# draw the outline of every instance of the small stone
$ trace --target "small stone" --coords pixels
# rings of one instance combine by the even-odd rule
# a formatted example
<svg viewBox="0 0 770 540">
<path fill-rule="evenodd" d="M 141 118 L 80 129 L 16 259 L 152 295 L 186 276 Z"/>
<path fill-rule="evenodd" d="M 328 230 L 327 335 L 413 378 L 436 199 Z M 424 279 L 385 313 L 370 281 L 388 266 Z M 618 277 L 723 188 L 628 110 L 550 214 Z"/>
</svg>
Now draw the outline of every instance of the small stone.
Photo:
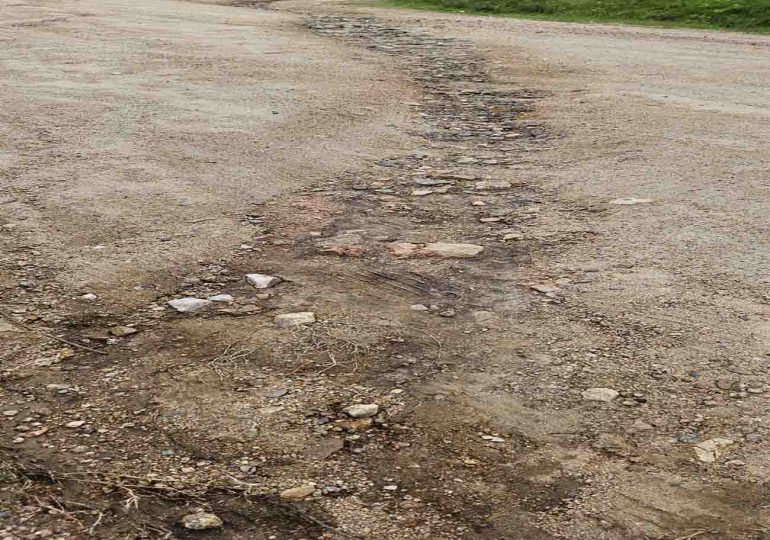
<svg viewBox="0 0 770 540">
<path fill-rule="evenodd" d="M 364 249 L 361 247 L 348 244 L 331 243 L 323 245 L 319 249 L 319 253 L 340 255 L 342 257 L 361 257 L 364 253 Z"/>
<path fill-rule="evenodd" d="M 434 190 L 430 189 L 416 189 L 411 192 L 412 197 L 413 196 L 425 196 L 434 193 Z"/>
<path fill-rule="evenodd" d="M 80 299 L 84 301 L 91 302 L 97 300 L 98 296 L 92 293 L 87 293 L 80 296 Z"/>
<path fill-rule="evenodd" d="M 249 304 L 242 306 L 236 310 L 235 309 L 235 314 L 240 315 L 247 315 L 257 313 L 263 310 L 261 307 L 252 304 Z"/>
<path fill-rule="evenodd" d="M 594 401 L 609 402 L 616 398 L 619 394 L 616 390 L 608 388 L 590 388 L 583 391 L 582 394 L 583 399 L 590 401 Z"/>
<path fill-rule="evenodd" d="M 46 385 L 46 389 L 50 391 L 60 392 L 64 391 L 66 392 L 72 389 L 72 385 L 61 383 L 54 383 Z"/>
<path fill-rule="evenodd" d="M 196 513 L 187 515 L 182 518 L 181 523 L 183 527 L 189 530 L 206 530 L 219 528 L 223 526 L 223 522 L 221 518 L 214 514 L 203 512 Z"/>
<path fill-rule="evenodd" d="M 495 190 L 506 189 L 511 188 L 511 183 L 507 181 L 501 180 L 487 180 L 477 182 L 474 186 L 476 190 Z"/>
<path fill-rule="evenodd" d="M 520 233 L 508 233 L 503 236 L 503 240 L 507 241 L 514 240 L 520 240 L 524 238 L 524 235 Z"/>
<path fill-rule="evenodd" d="M 429 309 L 428 307 L 423 304 L 414 304 L 410 306 L 410 309 L 414 311 L 428 311 Z"/>
<path fill-rule="evenodd" d="M 493 443 L 504 443 L 505 441 L 506 440 L 500 437 L 489 435 L 482 435 L 481 438 L 486 441 Z"/>
<path fill-rule="evenodd" d="M 347 415 L 353 418 L 367 418 L 375 416 L 379 411 L 379 406 L 376 404 L 356 404 L 348 407 L 343 410 Z"/>
<path fill-rule="evenodd" d="M 85 424 L 86 422 L 82 420 L 78 420 L 76 421 L 72 421 L 66 424 L 65 423 L 65 427 L 72 429 L 76 429 L 79 428 Z"/>
<path fill-rule="evenodd" d="M 309 485 L 305 485 L 286 489 L 280 493 L 280 498 L 288 500 L 300 500 L 305 498 L 311 495 L 315 492 L 315 486 Z"/>
<path fill-rule="evenodd" d="M 483 246 L 471 244 L 466 244 L 440 243 L 429 243 L 419 252 L 423 255 L 451 258 L 470 258 L 478 256 L 484 250 Z"/>
<path fill-rule="evenodd" d="M 716 379 L 715 384 L 718 388 L 724 390 L 728 390 L 732 389 L 737 382 L 735 379 L 727 377 L 723 377 Z"/>
<path fill-rule="evenodd" d="M 234 297 L 229 294 L 219 294 L 211 296 L 206 299 L 213 302 L 226 303 L 230 303 L 234 302 Z"/>
<path fill-rule="evenodd" d="M 88 451 L 88 447 L 83 445 L 79 445 L 72 449 L 72 452 L 75 453 L 80 454 L 84 453 Z"/>
<path fill-rule="evenodd" d="M 478 200 L 471 202 L 472 206 L 483 207 L 481 206 L 486 206 L 486 203 L 483 201 Z"/>
<path fill-rule="evenodd" d="M 18 414 L 19 411 L 17 410 L 5 410 L 4 412 L 3 410 L 3 415 L 7 417 L 12 417 Z"/>
<path fill-rule="evenodd" d="M 394 484 L 389 484 L 391 485 L 387 485 L 383 486 L 383 490 L 388 491 L 396 491 L 398 490 L 398 486 Z"/>
<path fill-rule="evenodd" d="M 317 460 L 322 460 L 326 459 L 336 452 L 344 448 L 344 441 L 339 438 L 329 438 L 321 441 L 317 444 L 306 451 L 307 456 Z"/>
<path fill-rule="evenodd" d="M 312 324 L 317 321 L 313 312 L 298 312 L 296 313 L 292 313 L 277 315 L 274 319 L 274 323 L 281 328 L 288 328 L 308 324 Z"/>
<path fill-rule="evenodd" d="M 530 288 L 538 292 L 545 293 L 552 293 L 560 291 L 560 288 L 554 284 L 550 283 L 540 283 L 538 284 L 530 285 Z"/>
<path fill-rule="evenodd" d="M 641 420 L 642 419 L 638 419 L 633 422 L 631 426 L 631 430 L 635 432 L 648 431 L 654 429 L 653 426 Z"/>
<path fill-rule="evenodd" d="M 734 444 L 732 440 L 724 438 L 714 438 L 701 442 L 693 447 L 697 459 L 702 462 L 709 463 L 716 461 L 720 454 L 721 449 L 729 445 Z"/>
<path fill-rule="evenodd" d="M 117 326 L 109 329 L 109 333 L 116 337 L 124 337 L 136 333 L 137 331 L 135 328 L 127 326 Z"/>
<path fill-rule="evenodd" d="M 454 317 L 456 314 L 455 310 L 451 308 L 449 308 L 439 312 L 439 316 L 443 317 L 450 318 Z"/>
<path fill-rule="evenodd" d="M 386 249 L 394 256 L 399 257 L 408 257 L 414 255 L 420 247 L 416 244 L 404 242 L 393 242 L 385 245 Z"/>
<path fill-rule="evenodd" d="M 281 277 L 274 276 L 255 273 L 246 275 L 246 280 L 253 286 L 258 289 L 265 289 L 270 288 L 276 285 L 282 281 Z"/>
<path fill-rule="evenodd" d="M 610 204 L 617 205 L 629 205 L 644 204 L 653 202 L 653 199 L 641 198 L 621 198 L 615 199 L 610 201 Z"/>
<path fill-rule="evenodd" d="M 212 301 L 193 297 L 187 297 L 168 301 L 167 304 L 178 312 L 183 313 L 194 312 L 202 309 L 210 305 Z"/>
</svg>

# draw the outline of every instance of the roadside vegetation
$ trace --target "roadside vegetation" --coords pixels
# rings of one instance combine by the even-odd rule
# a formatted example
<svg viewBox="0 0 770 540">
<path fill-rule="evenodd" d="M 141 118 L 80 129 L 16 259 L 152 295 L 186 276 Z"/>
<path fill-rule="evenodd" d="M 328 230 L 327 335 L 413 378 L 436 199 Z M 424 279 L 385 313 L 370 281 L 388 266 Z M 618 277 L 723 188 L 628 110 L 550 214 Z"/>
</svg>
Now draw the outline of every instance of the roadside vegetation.
<svg viewBox="0 0 770 540">
<path fill-rule="evenodd" d="M 573 21 L 621 22 L 642 24 L 697 27 L 770 33 L 770 0 L 387 0 L 392 4 L 401 7 L 482 14 L 523 16 L 533 18 Z"/>
</svg>

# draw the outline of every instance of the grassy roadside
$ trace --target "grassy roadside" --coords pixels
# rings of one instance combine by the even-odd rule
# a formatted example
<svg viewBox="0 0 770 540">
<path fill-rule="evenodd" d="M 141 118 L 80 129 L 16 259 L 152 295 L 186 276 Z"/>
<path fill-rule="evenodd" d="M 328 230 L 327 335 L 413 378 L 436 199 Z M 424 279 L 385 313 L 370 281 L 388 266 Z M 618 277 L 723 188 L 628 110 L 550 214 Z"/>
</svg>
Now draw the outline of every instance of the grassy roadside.
<svg viewBox="0 0 770 540">
<path fill-rule="evenodd" d="M 407 8 L 494 15 L 509 15 L 540 19 L 574 21 L 619 22 L 637 24 L 718 29 L 762 33 L 770 33 L 770 0 L 385 0 L 391 5 Z"/>
</svg>

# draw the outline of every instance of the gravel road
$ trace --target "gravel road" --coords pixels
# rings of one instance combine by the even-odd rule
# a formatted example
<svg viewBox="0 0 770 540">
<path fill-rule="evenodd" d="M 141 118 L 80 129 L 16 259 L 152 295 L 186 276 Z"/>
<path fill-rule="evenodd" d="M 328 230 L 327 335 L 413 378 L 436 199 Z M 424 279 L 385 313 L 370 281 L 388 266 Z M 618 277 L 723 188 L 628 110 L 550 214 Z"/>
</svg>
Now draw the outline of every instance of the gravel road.
<svg viewBox="0 0 770 540">
<path fill-rule="evenodd" d="M 770 471 L 770 50 L 770 37 L 705 31 L 528 21 L 408 11 L 328 0 L 261 2 L 142 0 L 22 0 L 0 4 L 0 402 L 0 507 L 4 539 L 63 538 L 282 538 L 449 539 L 765 539 L 770 533 L 766 480 Z M 167 300 L 198 297 L 201 311 L 176 313 Z M 264 290 L 243 278 L 254 273 L 276 276 Z"/>
</svg>

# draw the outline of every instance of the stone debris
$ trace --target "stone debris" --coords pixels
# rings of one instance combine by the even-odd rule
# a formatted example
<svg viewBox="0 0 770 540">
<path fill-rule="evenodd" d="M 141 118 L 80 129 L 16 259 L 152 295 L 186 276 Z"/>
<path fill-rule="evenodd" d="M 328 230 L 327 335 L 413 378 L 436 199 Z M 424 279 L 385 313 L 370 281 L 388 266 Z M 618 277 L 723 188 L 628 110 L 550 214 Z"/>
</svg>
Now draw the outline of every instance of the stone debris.
<svg viewBox="0 0 770 540">
<path fill-rule="evenodd" d="M 87 293 L 80 296 L 80 300 L 91 302 L 97 300 L 97 295 L 92 293 Z"/>
<path fill-rule="evenodd" d="M 308 324 L 312 324 L 316 322 L 315 314 L 312 312 L 298 312 L 294 313 L 290 313 L 277 315 L 274 319 L 274 323 L 281 328 L 288 328 Z"/>
<path fill-rule="evenodd" d="M 590 388 L 583 391 L 582 394 L 583 399 L 589 401 L 593 401 L 610 402 L 618 397 L 619 393 L 616 390 L 608 388 L 600 388 Z"/>
<path fill-rule="evenodd" d="M 123 337 L 131 335 L 137 333 L 137 329 L 132 327 L 126 326 L 117 326 L 109 329 L 110 334 L 116 337 Z"/>
<path fill-rule="evenodd" d="M 184 298 L 176 299 L 168 301 L 167 304 L 180 313 L 185 313 L 198 311 L 210 305 L 211 301 L 199 298 L 191 297 L 186 297 Z"/>
<path fill-rule="evenodd" d="M 420 251 L 420 255 L 453 258 L 472 258 L 477 256 L 485 250 L 483 246 L 472 244 L 468 244 L 440 243 L 427 243 Z"/>
<path fill-rule="evenodd" d="M 315 486 L 311 485 L 304 485 L 291 488 L 284 490 L 280 493 L 280 498 L 286 500 L 299 500 L 304 499 L 312 495 L 316 490 Z"/>
<path fill-rule="evenodd" d="M 621 198 L 615 199 L 610 201 L 610 204 L 617 205 L 628 205 L 645 204 L 653 202 L 653 199 L 643 198 Z"/>
<path fill-rule="evenodd" d="M 319 247 L 319 252 L 326 254 L 333 254 L 345 257 L 361 257 L 364 253 L 364 249 L 359 246 L 348 244 L 332 243 L 328 243 Z"/>
<path fill-rule="evenodd" d="M 86 422 L 82 420 L 78 420 L 76 421 L 72 421 L 65 424 L 65 427 L 72 429 L 76 429 L 82 427 Z"/>
<path fill-rule="evenodd" d="M 721 449 L 734 443 L 734 440 L 723 438 L 713 438 L 700 442 L 693 447 L 696 457 L 700 462 L 709 463 L 715 462 L 721 453 Z"/>
<path fill-rule="evenodd" d="M 328 457 L 344 448 L 344 443 L 343 439 L 334 437 L 322 440 L 317 444 L 311 447 L 306 451 L 306 455 L 312 459 L 321 460 L 327 459 Z"/>
<path fill-rule="evenodd" d="M 550 293 L 554 293 L 560 291 L 560 288 L 554 284 L 548 283 L 540 283 L 538 284 L 530 285 L 531 289 L 545 294 Z"/>
<path fill-rule="evenodd" d="M 282 282 L 282 280 L 280 277 L 256 273 L 246 274 L 246 280 L 253 286 L 258 289 L 265 289 L 270 288 Z"/>
<path fill-rule="evenodd" d="M 420 246 L 416 244 L 404 242 L 396 242 L 394 243 L 390 243 L 385 246 L 388 251 L 393 255 L 397 257 L 409 257 L 415 255 Z"/>
<path fill-rule="evenodd" d="M 485 180 L 477 182 L 474 186 L 476 190 L 497 190 L 508 189 L 512 187 L 512 185 L 510 182 L 503 180 Z"/>
<path fill-rule="evenodd" d="M 413 196 L 424 196 L 429 195 L 436 192 L 434 191 L 436 190 L 428 189 L 416 189 L 411 192 L 412 197 Z"/>
<path fill-rule="evenodd" d="M 375 416 L 379 411 L 379 405 L 375 404 L 356 404 L 348 407 L 343 410 L 347 415 L 353 418 L 367 418 Z"/>
<path fill-rule="evenodd" d="M 191 514 L 185 516 L 180 520 L 183 527 L 189 530 L 205 530 L 221 528 L 223 526 L 223 522 L 221 518 L 215 514 L 203 512 L 199 512 Z"/>
<path fill-rule="evenodd" d="M 234 303 L 234 297 L 229 294 L 217 294 L 219 295 L 214 295 L 207 298 L 207 300 L 214 302 L 223 303 Z"/>
</svg>

